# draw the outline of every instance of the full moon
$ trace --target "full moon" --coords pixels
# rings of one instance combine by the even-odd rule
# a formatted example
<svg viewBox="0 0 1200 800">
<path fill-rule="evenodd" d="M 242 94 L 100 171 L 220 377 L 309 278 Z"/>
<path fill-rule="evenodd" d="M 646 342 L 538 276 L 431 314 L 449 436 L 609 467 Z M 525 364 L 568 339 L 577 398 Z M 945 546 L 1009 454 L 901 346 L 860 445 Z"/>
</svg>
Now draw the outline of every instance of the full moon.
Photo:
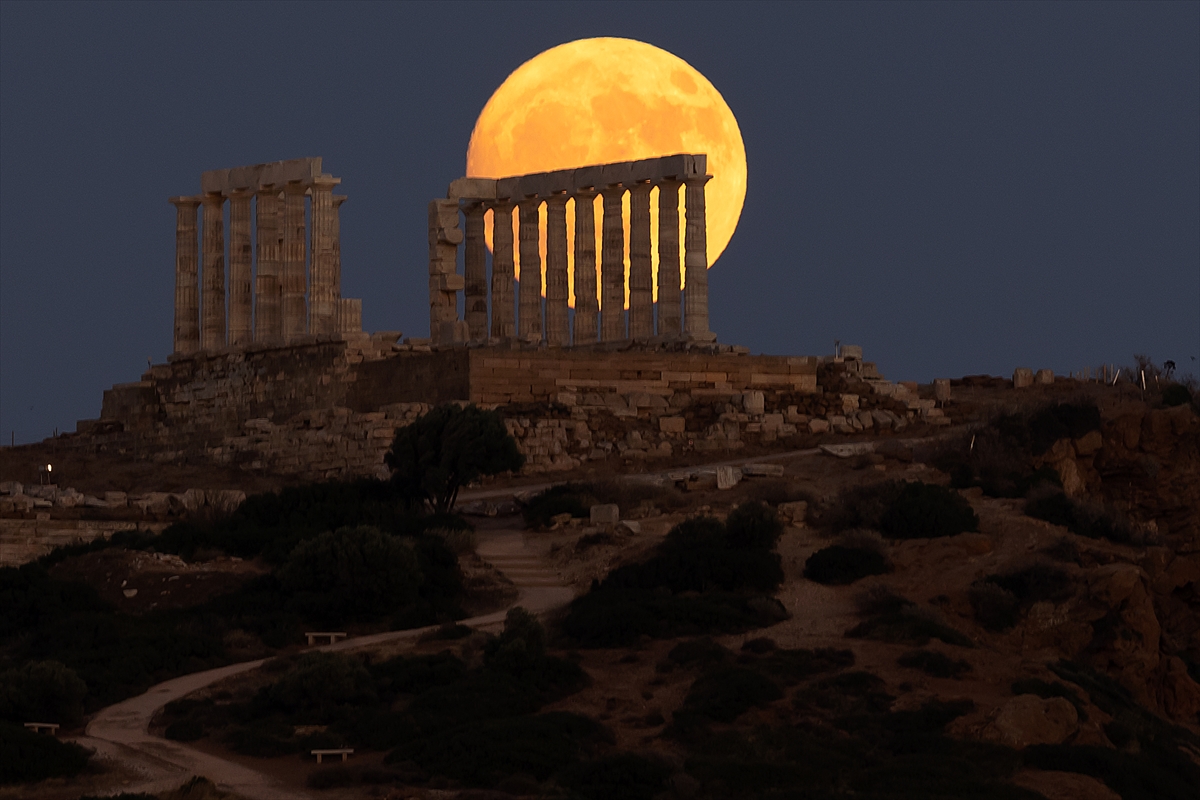
<svg viewBox="0 0 1200 800">
<path fill-rule="evenodd" d="M 745 197 L 747 176 L 745 150 L 737 120 L 719 92 L 701 73 L 679 57 L 646 43 L 620 38 L 594 38 L 570 42 L 545 51 L 519 66 L 491 96 L 478 118 L 468 145 L 466 174 L 471 177 L 497 178 L 683 153 L 707 153 L 708 172 L 714 177 L 705 187 L 709 268 L 721 255 L 736 229 Z M 568 203 L 568 253 L 573 255 L 574 199 Z M 651 236 L 657 242 L 657 191 L 651 196 Z M 628 194 L 625 199 L 626 271 L 628 275 Z M 545 264 L 545 213 L 542 207 L 542 272 Z M 594 206 L 599 253 L 600 197 Z M 652 254 L 657 296 L 657 247 Z M 485 228 L 491 249 L 491 211 Z M 574 305 L 573 268 L 569 301 Z M 684 217 L 681 191 L 681 243 Z"/>
</svg>

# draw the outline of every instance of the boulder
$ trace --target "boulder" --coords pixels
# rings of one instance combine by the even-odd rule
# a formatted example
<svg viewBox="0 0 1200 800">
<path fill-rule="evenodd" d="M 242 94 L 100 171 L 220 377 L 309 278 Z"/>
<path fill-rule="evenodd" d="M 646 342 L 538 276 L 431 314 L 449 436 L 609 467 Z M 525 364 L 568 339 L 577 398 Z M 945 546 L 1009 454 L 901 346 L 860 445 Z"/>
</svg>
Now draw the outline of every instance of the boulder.
<svg viewBox="0 0 1200 800">
<path fill-rule="evenodd" d="M 593 525 L 604 525 L 615 524 L 619 521 L 620 515 L 619 505 L 614 504 L 600 504 L 591 506 L 590 511 L 590 523 Z"/>
<path fill-rule="evenodd" d="M 998 709 L 979 734 L 982 739 L 1018 749 L 1037 744 L 1059 744 L 1065 741 L 1078 730 L 1078 713 L 1070 702 L 1061 697 L 1043 698 L 1028 693 L 1011 698 Z"/>
</svg>

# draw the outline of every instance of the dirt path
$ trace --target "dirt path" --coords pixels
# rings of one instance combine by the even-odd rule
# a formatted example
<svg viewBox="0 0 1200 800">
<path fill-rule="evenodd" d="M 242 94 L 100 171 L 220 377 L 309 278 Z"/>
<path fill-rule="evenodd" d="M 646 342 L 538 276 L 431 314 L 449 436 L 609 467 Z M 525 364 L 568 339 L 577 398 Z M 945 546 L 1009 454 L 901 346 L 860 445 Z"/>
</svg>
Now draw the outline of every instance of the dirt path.
<svg viewBox="0 0 1200 800">
<path fill-rule="evenodd" d="M 264 662 L 260 659 L 182 676 L 154 686 L 145 693 L 101 710 L 86 727 L 86 735 L 75 739 L 79 744 L 95 750 L 97 759 L 117 762 L 141 778 L 139 783 L 111 788 L 110 793 L 154 793 L 172 790 L 193 775 L 206 777 L 221 789 L 254 800 L 284 800 L 314 796 L 295 787 L 283 785 L 270 776 L 234 762 L 149 733 L 150 720 L 164 705 L 226 678 L 253 670 Z M 514 604 L 540 614 L 568 603 L 573 597 L 572 590 L 564 586 L 556 571 L 520 531 L 499 531 L 480 535 L 477 553 L 507 576 L 521 591 Z M 357 637 L 312 650 L 346 651 L 418 637 L 433 628 L 426 628 Z M 478 629 L 501 626 L 508 609 L 464 620 L 460 623 Z"/>
</svg>

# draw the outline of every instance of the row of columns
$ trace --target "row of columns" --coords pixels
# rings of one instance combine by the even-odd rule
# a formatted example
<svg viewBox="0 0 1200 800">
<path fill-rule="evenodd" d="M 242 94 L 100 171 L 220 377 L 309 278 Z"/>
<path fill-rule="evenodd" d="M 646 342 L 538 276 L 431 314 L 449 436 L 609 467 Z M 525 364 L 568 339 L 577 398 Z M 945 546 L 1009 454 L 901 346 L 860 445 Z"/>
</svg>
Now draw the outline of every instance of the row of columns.
<svg viewBox="0 0 1200 800">
<path fill-rule="evenodd" d="M 712 176 L 698 175 L 679 180 L 663 179 L 585 188 L 520 199 L 468 200 L 463 204 L 465 242 L 463 283 L 467 334 L 471 340 L 515 338 L 561 346 L 661 336 L 713 340 L 708 319 L 705 185 Z M 575 200 L 574 261 L 575 310 L 573 327 L 570 331 L 566 205 L 569 198 Z M 657 327 L 654 303 L 650 196 L 656 186 L 659 191 Z M 485 212 L 493 211 L 493 257 L 490 293 L 490 323 L 485 253 Z M 625 192 L 630 194 L 629 249 L 629 312 L 625 312 L 625 230 L 622 205 Z M 685 189 L 684 292 L 682 318 L 678 209 L 681 187 Z M 546 241 L 545 311 L 543 321 L 539 214 L 542 202 L 547 206 Z M 514 319 L 513 211 L 518 217 L 518 250 L 522 269 Z M 594 203 L 597 194 L 603 199 L 599 285 L 597 286 Z"/>
<path fill-rule="evenodd" d="M 335 334 L 360 327 L 361 306 L 340 297 L 340 239 L 339 210 L 346 197 L 331 193 L 340 180 L 323 174 L 310 181 L 242 188 L 169 199 L 177 210 L 174 351 L 181 354 L 255 343 L 288 344 L 308 334 Z M 226 319 L 226 252 L 223 204 L 229 199 L 228 315 Z M 311 231 L 306 231 L 305 199 L 311 194 Z M 202 243 L 197 225 L 197 208 L 202 219 Z M 251 226 L 253 199 L 255 224 Z"/>
</svg>

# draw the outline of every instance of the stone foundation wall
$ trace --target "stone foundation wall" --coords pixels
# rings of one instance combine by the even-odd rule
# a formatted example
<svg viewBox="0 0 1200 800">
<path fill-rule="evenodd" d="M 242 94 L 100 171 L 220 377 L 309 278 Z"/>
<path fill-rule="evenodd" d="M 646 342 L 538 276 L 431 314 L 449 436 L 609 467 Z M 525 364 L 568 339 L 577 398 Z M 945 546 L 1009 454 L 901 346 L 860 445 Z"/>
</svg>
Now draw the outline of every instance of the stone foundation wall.
<svg viewBox="0 0 1200 800">
<path fill-rule="evenodd" d="M 270 349 L 259 347 L 179 358 L 151 368 L 138 383 L 119 385 L 106 392 L 101 419 L 81 422 L 75 435 L 60 438 L 56 446 L 135 455 L 160 463 L 210 463 L 313 480 L 386 474 L 382 459 L 397 431 L 437 403 L 469 401 L 501 410 L 528 461 L 525 471 L 532 473 L 570 469 L 590 460 L 664 458 L 682 451 L 737 450 L 749 442 L 767 442 L 807 433 L 851 433 L 875 426 L 898 429 L 930 411 L 903 387 L 880 380 L 873 365 L 854 360 L 823 366 L 813 357 L 752 356 L 723 345 L 702 351 L 573 349 L 433 348 L 419 340 L 397 343 L 398 334 L 365 335 L 348 339 L 326 339 Z M 818 388 L 819 366 L 830 385 Z"/>
</svg>

